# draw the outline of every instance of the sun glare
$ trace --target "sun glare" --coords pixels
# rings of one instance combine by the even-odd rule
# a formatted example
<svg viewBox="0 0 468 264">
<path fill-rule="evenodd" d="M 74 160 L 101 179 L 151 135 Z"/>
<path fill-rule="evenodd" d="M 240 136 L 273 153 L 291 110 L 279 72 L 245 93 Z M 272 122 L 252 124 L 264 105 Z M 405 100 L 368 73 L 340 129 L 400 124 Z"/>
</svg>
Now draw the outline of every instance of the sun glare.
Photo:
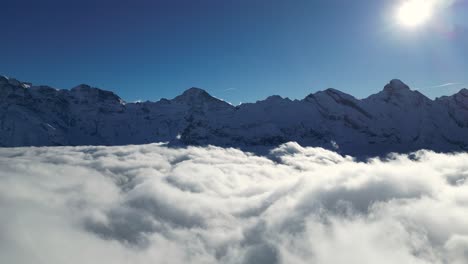
<svg viewBox="0 0 468 264">
<path fill-rule="evenodd" d="M 397 13 L 397 17 L 398 23 L 405 27 L 412 28 L 420 26 L 424 24 L 431 18 L 433 11 L 434 6 L 430 3 L 433 1 L 421 0 L 407 0 L 398 8 Z"/>
</svg>

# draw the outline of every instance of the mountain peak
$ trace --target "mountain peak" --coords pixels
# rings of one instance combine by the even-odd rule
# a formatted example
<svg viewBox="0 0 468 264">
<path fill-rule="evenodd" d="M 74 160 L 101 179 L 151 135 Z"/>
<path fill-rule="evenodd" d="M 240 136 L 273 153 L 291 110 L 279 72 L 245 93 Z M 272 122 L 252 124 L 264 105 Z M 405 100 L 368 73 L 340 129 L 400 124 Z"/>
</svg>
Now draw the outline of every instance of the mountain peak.
<svg viewBox="0 0 468 264">
<path fill-rule="evenodd" d="M 86 90 L 90 90 L 91 88 L 92 87 L 86 84 L 81 84 L 77 86 L 72 88 L 71 90 L 73 91 Z"/>
<path fill-rule="evenodd" d="M 200 101 L 213 100 L 217 100 L 216 98 L 212 97 L 209 93 L 204 90 L 200 88 L 193 87 L 186 90 L 180 95 L 173 99 L 177 102 L 187 102 L 191 103 Z"/>
<path fill-rule="evenodd" d="M 195 87 L 192 87 L 184 91 L 182 95 L 189 96 L 211 96 L 203 89 Z"/>
<path fill-rule="evenodd" d="M 324 90 L 324 92 L 331 93 L 344 93 L 334 88 L 328 88 Z"/>
<path fill-rule="evenodd" d="M 466 88 L 464 88 L 460 90 L 457 94 L 464 95 L 462 96 L 468 97 L 468 89 Z"/>
<path fill-rule="evenodd" d="M 410 88 L 400 80 L 391 80 L 383 91 L 361 100 L 335 89 L 327 89 L 310 95 L 303 100 L 292 100 L 278 96 L 271 96 L 264 100 L 235 107 L 211 95 L 201 88 L 190 88 L 172 100 L 162 100 L 158 103 L 125 104 L 114 93 L 85 85 L 79 85 L 71 90 L 60 90 L 39 86 L 26 89 L 10 84 L 11 78 L 0 78 L 0 107 L 4 112 L 0 117 L 0 146 L 93 145 L 118 145 L 163 142 L 178 144 L 213 145 L 255 149 L 281 144 L 288 141 L 296 141 L 302 145 L 329 148 L 344 154 L 369 155 L 384 155 L 392 151 L 401 152 L 425 148 L 437 151 L 459 151 L 468 149 L 468 89 L 462 89 L 458 94 L 433 101 Z M 332 141 L 339 142 L 339 150 L 333 147 Z"/>
<path fill-rule="evenodd" d="M 391 102 L 395 105 L 413 105 L 413 104 L 417 105 L 429 103 L 433 101 L 418 91 L 416 90 L 411 90 L 410 87 L 400 80 L 398 79 L 393 79 L 384 87 L 383 91 L 368 97 L 363 101 L 370 101 L 375 100 L 380 101 L 382 100 L 386 102 Z"/>
<path fill-rule="evenodd" d="M 280 101 L 284 100 L 284 98 L 278 95 L 272 95 L 268 97 L 263 101 L 273 102 L 276 101 Z"/>
<path fill-rule="evenodd" d="M 356 99 L 354 97 L 339 90 L 332 88 L 327 88 L 327 89 L 310 94 L 304 98 L 304 100 L 309 101 L 313 100 L 313 98 L 330 98 L 338 102 L 338 101 L 347 100 L 352 100 Z"/>
<path fill-rule="evenodd" d="M 223 101 L 212 96 L 204 90 L 200 88 L 192 87 L 183 92 L 182 94 L 176 97 L 171 101 L 192 106 L 197 106 L 197 107 L 205 105 L 217 106 L 222 107 L 232 107 L 231 105 Z"/>
<path fill-rule="evenodd" d="M 384 87 L 384 91 L 392 92 L 405 91 L 409 91 L 410 89 L 408 85 L 407 85 L 402 81 L 398 79 L 393 79 Z"/>
<path fill-rule="evenodd" d="M 5 84 L 9 83 L 8 82 L 8 78 L 4 76 L 0 75 L 0 85 Z"/>
<path fill-rule="evenodd" d="M 5 76 L 1 76 L 0 74 L 0 85 L 9 85 L 18 88 L 28 88 L 33 85 L 30 83 L 28 83 L 22 82 L 16 79 L 7 77 Z"/>
</svg>

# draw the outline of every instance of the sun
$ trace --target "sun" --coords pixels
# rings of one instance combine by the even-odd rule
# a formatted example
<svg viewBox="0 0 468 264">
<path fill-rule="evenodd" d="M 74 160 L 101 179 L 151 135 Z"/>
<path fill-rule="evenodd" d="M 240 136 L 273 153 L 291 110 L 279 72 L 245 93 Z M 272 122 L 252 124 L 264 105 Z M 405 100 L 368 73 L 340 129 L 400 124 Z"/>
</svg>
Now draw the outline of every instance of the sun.
<svg viewBox="0 0 468 264">
<path fill-rule="evenodd" d="M 396 15 L 398 23 L 405 27 L 409 28 L 413 28 L 421 26 L 428 22 L 432 15 L 435 7 L 430 3 L 433 1 L 421 0 L 407 0 L 401 4 L 398 9 Z"/>
</svg>

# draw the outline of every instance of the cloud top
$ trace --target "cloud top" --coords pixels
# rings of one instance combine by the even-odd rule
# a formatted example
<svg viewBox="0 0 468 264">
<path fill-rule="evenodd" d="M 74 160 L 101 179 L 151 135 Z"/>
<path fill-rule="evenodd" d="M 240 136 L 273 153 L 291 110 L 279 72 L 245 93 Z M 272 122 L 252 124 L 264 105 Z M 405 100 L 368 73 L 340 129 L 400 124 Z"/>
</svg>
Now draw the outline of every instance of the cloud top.
<svg viewBox="0 0 468 264">
<path fill-rule="evenodd" d="M 468 154 L 439 154 L 428 151 L 357 161 L 320 148 L 304 148 L 295 143 L 287 143 L 272 151 L 268 157 L 261 157 L 235 149 L 214 147 L 169 148 L 160 144 L 113 147 L 69 147 L 0 149 L 0 255 L 4 263 L 186 263 L 445 263 L 466 263 L 468 259 L 468 165 Z"/>
</svg>

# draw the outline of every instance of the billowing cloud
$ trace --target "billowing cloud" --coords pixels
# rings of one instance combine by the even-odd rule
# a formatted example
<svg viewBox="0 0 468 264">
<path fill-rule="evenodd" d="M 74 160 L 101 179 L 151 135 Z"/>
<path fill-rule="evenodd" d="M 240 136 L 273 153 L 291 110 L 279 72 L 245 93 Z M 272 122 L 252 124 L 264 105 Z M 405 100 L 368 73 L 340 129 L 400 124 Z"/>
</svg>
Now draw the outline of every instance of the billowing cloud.
<svg viewBox="0 0 468 264">
<path fill-rule="evenodd" d="M 118 263 L 384 263 L 468 263 L 468 154 L 439 154 L 428 151 L 357 161 L 320 148 L 304 148 L 294 143 L 287 143 L 263 157 L 233 149 L 208 147 L 169 148 L 159 144 L 115 147 L 68 147 L 0 149 L 0 263 Z"/>
</svg>

